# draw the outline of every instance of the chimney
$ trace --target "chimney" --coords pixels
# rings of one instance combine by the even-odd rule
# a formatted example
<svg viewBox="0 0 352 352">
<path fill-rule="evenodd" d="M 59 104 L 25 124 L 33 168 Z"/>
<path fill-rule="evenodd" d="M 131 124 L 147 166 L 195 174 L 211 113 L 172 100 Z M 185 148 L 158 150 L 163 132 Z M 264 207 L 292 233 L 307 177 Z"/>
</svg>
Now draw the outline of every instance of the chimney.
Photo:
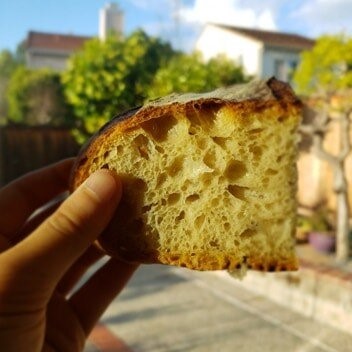
<svg viewBox="0 0 352 352">
<path fill-rule="evenodd" d="M 115 33 L 119 35 L 123 35 L 123 13 L 121 9 L 114 3 L 109 3 L 104 6 L 100 11 L 99 16 L 99 36 L 101 40 L 105 40 L 110 33 Z"/>
</svg>

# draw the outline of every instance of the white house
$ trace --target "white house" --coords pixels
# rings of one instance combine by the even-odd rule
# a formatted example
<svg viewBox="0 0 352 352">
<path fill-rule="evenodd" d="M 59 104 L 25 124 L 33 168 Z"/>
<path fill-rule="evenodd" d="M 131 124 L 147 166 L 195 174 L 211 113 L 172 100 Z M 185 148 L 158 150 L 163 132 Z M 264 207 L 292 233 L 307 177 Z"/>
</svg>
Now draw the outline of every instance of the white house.
<svg viewBox="0 0 352 352">
<path fill-rule="evenodd" d="M 68 58 L 76 51 L 82 48 L 85 41 L 91 39 L 91 37 L 87 37 L 54 33 L 49 33 L 30 31 L 27 36 L 25 54 L 27 67 L 34 69 L 41 68 L 50 68 L 59 71 L 64 70 L 66 66 Z"/>
<path fill-rule="evenodd" d="M 59 71 L 65 69 L 69 57 L 75 52 L 83 47 L 85 41 L 92 39 L 92 37 L 55 33 L 47 33 L 35 31 L 30 31 L 27 36 L 25 49 L 26 65 L 30 68 L 51 68 Z M 123 13 L 113 2 L 112 4 L 108 4 L 100 10 L 99 19 L 99 36 L 103 41 L 110 32 L 122 33 L 123 29 Z"/>
<path fill-rule="evenodd" d="M 314 44 L 314 40 L 295 34 L 244 28 L 218 24 L 209 24 L 205 26 L 196 43 L 196 50 L 202 52 L 203 56 L 207 60 L 220 54 L 224 54 L 228 57 L 235 60 L 243 66 L 245 72 L 250 75 L 262 78 L 266 78 L 272 76 L 284 81 L 289 81 L 291 72 L 297 65 L 299 61 L 299 56 L 302 51 L 311 49 Z"/>
</svg>

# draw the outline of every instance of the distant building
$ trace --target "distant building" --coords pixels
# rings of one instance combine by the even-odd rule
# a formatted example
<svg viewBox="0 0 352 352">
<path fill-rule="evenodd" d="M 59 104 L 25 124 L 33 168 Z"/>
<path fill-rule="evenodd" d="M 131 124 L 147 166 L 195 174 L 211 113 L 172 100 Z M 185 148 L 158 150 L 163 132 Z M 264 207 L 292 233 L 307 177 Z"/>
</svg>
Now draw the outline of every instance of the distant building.
<svg viewBox="0 0 352 352">
<path fill-rule="evenodd" d="M 93 38 L 88 36 L 80 36 L 67 34 L 53 33 L 47 33 L 36 31 L 30 31 L 27 37 L 25 51 L 26 63 L 29 68 L 41 68 L 45 67 L 60 71 L 66 68 L 68 58 L 75 52 L 81 49 L 86 41 Z M 99 37 L 103 40 L 105 40 L 107 35 L 113 32 L 122 34 L 123 30 L 123 12 L 118 8 L 116 4 L 107 4 L 104 8 L 100 10 L 99 17 Z"/>
<path fill-rule="evenodd" d="M 105 40 L 107 35 L 113 32 L 121 34 L 123 33 L 123 13 L 118 7 L 115 3 L 110 3 L 100 10 L 99 17 L 99 37 L 103 40 Z"/>
<path fill-rule="evenodd" d="M 311 49 L 315 43 L 312 39 L 295 34 L 244 28 L 218 24 L 206 24 L 196 43 L 196 49 L 203 53 L 204 56 L 207 60 L 220 54 L 225 54 L 226 56 L 235 60 L 242 65 L 247 74 L 262 78 L 266 78 L 272 76 L 284 81 L 290 81 L 291 74 L 293 70 L 297 65 L 299 61 L 299 56 L 302 51 Z"/>
<path fill-rule="evenodd" d="M 26 43 L 26 63 L 29 68 L 50 68 L 59 71 L 65 69 L 67 63 L 67 59 L 76 51 L 82 48 L 85 41 L 91 39 L 91 37 L 87 37 L 52 33 L 48 33 L 29 31 Z"/>
</svg>

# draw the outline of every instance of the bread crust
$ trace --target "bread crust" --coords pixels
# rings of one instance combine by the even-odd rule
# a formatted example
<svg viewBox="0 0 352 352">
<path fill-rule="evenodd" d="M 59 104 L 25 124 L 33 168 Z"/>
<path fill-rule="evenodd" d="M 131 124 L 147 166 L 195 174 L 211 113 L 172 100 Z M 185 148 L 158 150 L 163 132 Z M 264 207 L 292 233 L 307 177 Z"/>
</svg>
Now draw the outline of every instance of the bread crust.
<svg viewBox="0 0 352 352">
<path fill-rule="evenodd" d="M 79 186 L 88 176 L 89 162 L 99 150 L 104 142 L 106 143 L 109 139 L 137 128 L 143 123 L 153 119 L 159 119 L 170 113 L 183 113 L 196 110 L 201 106 L 205 105 L 210 109 L 215 106 L 222 106 L 226 105 L 240 112 L 243 116 L 255 112 L 260 112 L 274 106 L 286 113 L 292 113 L 294 116 L 302 107 L 302 103 L 295 95 L 290 86 L 274 78 L 270 78 L 263 85 L 263 81 L 253 81 L 252 85 L 242 96 L 237 99 L 226 98 L 226 93 L 232 96 L 225 90 L 224 94 L 225 98 L 221 98 L 221 91 L 217 96 L 214 92 L 203 94 L 196 94 L 191 96 L 185 102 L 179 99 L 185 95 L 172 95 L 170 100 L 167 97 L 150 103 L 143 107 L 139 107 L 131 109 L 115 116 L 96 133 L 91 138 L 81 150 L 77 157 L 73 167 L 70 179 L 70 190 L 71 192 Z"/>
<path fill-rule="evenodd" d="M 249 114 L 258 113 L 270 108 L 276 109 L 280 113 L 298 116 L 303 105 L 288 85 L 272 78 L 267 81 L 255 81 L 241 90 L 241 86 L 235 87 L 236 92 L 225 89 L 205 94 L 187 95 L 173 95 L 150 103 L 143 107 L 134 108 L 116 116 L 96 133 L 81 150 L 75 162 L 70 179 L 70 190 L 73 191 L 89 176 L 89 172 L 92 162 L 99 151 L 108 149 L 110 142 L 122 135 L 137 129 L 143 124 L 152 119 L 161 119 L 170 114 L 176 115 L 185 114 L 202 109 L 215 109 L 226 106 L 236 111 L 238 116 L 245 116 Z M 265 271 L 297 270 L 298 264 L 296 257 L 280 259 L 264 258 L 249 259 L 244 262 L 236 261 L 233 256 L 226 254 L 205 252 L 200 254 L 195 258 L 191 258 L 184 255 L 161 253 L 147 254 L 131 252 L 117 253 L 112 250 L 109 254 L 113 256 L 119 256 L 122 260 L 144 263 L 160 263 L 181 266 L 203 270 L 238 269 L 243 265 L 249 268 Z M 104 250 L 109 252 L 109 236 L 103 236 L 99 241 L 104 244 Z"/>
</svg>

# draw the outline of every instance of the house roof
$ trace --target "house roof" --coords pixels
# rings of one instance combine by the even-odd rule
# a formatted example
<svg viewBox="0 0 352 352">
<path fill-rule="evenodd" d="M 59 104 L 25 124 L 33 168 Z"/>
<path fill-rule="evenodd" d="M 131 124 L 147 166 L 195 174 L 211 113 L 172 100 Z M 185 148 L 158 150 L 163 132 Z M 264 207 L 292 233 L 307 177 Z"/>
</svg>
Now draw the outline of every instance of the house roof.
<svg viewBox="0 0 352 352">
<path fill-rule="evenodd" d="M 298 49 L 302 50 L 307 49 L 311 49 L 315 42 L 314 40 L 297 34 L 280 32 L 263 30 L 246 28 L 227 25 L 217 24 L 212 24 L 212 25 L 228 30 L 245 35 L 253 39 L 258 40 L 269 46 L 281 47 L 293 49 Z"/>
<path fill-rule="evenodd" d="M 58 50 L 62 50 L 73 51 L 79 49 L 83 46 L 84 42 L 92 38 L 93 37 L 72 35 L 53 33 L 46 33 L 42 32 L 30 31 L 27 38 L 26 43 L 27 48 L 37 48 Z"/>
</svg>

